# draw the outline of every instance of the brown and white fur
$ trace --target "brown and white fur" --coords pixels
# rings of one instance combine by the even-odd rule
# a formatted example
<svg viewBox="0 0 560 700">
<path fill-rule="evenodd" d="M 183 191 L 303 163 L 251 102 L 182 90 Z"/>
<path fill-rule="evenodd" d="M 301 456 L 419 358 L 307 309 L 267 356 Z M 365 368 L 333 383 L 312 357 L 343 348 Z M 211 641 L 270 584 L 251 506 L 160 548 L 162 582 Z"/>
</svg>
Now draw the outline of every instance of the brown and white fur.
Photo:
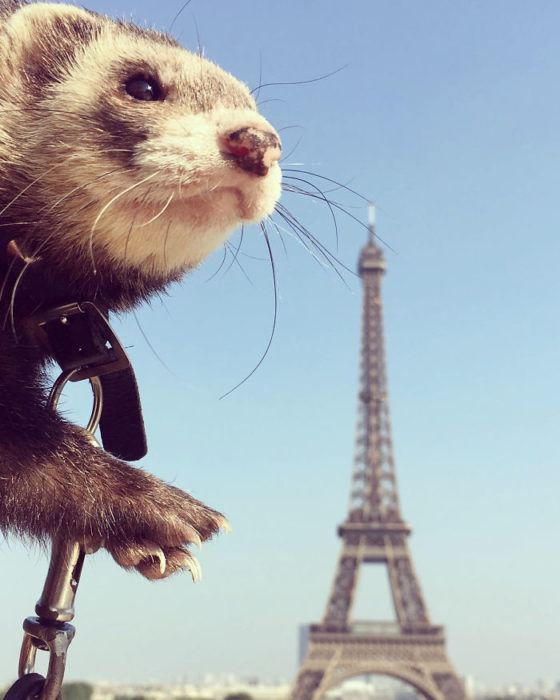
<svg viewBox="0 0 560 700">
<path fill-rule="evenodd" d="M 121 566 L 134 567 L 148 578 L 161 578 L 183 568 L 197 569 L 188 545 L 205 540 L 226 523 L 223 516 L 179 490 L 91 445 L 82 432 L 46 406 L 44 370 L 50 359 L 26 332 L 25 319 L 32 313 L 63 303 L 93 301 L 105 311 L 129 310 L 197 266 L 240 222 L 259 221 L 271 213 L 280 194 L 280 143 L 276 132 L 258 112 L 249 90 L 234 77 L 164 35 L 67 5 L 0 0 L 0 529 L 44 540 L 60 535 L 80 541 L 91 550 L 105 546 Z"/>
</svg>

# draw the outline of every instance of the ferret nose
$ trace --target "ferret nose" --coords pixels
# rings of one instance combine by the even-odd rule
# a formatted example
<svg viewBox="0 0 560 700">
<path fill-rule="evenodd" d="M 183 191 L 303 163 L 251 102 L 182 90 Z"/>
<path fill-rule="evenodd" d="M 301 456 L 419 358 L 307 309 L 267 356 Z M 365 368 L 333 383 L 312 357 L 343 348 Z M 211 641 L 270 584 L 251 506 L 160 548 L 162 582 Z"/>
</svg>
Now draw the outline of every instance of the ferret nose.
<svg viewBox="0 0 560 700">
<path fill-rule="evenodd" d="M 279 160 L 281 155 L 281 144 L 279 138 L 275 133 L 248 126 L 227 134 L 224 138 L 224 150 L 231 155 L 239 167 L 258 176 L 266 176 L 271 166 Z"/>
</svg>

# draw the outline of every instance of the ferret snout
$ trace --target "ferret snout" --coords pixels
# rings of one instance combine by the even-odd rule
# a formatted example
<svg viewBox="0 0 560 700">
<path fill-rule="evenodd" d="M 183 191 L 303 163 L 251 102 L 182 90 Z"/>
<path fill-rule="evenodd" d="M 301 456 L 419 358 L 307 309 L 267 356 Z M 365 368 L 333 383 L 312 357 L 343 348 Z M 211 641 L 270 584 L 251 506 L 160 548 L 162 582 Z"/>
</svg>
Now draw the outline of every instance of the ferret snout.
<svg viewBox="0 0 560 700">
<path fill-rule="evenodd" d="M 279 160 L 281 155 L 281 145 L 279 137 L 273 132 L 266 131 L 252 126 L 247 126 L 226 135 L 223 140 L 223 145 L 226 152 L 231 155 L 238 166 L 242 169 L 260 176 L 266 176 L 271 166 Z"/>
</svg>

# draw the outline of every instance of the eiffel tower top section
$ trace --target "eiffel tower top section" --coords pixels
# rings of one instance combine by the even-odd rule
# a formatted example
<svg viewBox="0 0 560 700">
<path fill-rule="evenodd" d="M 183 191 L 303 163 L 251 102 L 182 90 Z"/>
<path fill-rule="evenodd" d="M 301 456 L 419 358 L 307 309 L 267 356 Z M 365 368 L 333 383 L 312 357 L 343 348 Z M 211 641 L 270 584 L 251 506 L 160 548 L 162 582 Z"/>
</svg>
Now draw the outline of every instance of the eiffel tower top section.
<svg viewBox="0 0 560 700">
<path fill-rule="evenodd" d="M 349 509 L 347 520 L 338 530 L 342 537 L 347 533 L 361 531 L 374 531 L 410 533 L 410 529 L 404 522 L 401 516 L 394 464 L 386 372 L 381 285 L 386 266 L 382 250 L 376 243 L 374 206 L 370 204 L 369 219 L 369 241 L 360 253 L 358 269 L 363 285 L 363 299 L 361 341 L 360 374 L 358 396 L 358 414 L 353 473 Z"/>
<path fill-rule="evenodd" d="M 386 265 L 381 248 L 376 244 L 375 237 L 375 205 L 370 203 L 369 208 L 368 244 L 362 249 L 359 260 L 358 269 L 359 273 L 364 281 L 364 275 L 368 275 L 375 273 L 383 274 L 386 269 Z"/>
</svg>

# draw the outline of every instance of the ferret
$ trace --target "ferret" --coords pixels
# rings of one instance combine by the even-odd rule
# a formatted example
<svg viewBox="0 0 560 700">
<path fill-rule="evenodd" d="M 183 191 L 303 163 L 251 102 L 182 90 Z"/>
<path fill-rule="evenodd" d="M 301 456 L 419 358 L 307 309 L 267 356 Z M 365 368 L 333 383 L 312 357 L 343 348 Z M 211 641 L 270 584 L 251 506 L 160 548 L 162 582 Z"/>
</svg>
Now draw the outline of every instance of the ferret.
<svg viewBox="0 0 560 700">
<path fill-rule="evenodd" d="M 242 222 L 258 222 L 272 212 L 281 192 L 280 140 L 274 128 L 259 114 L 249 88 L 218 66 L 188 51 L 166 35 L 69 5 L 18 0 L 0 0 L 0 530 L 43 541 L 61 536 L 81 543 L 90 552 L 104 546 L 121 566 L 135 569 L 149 579 L 164 578 L 181 569 L 197 570 L 190 546 L 208 539 L 227 523 L 222 515 L 180 490 L 94 446 L 86 434 L 47 406 L 45 370 L 52 358 L 28 329 L 28 318 L 60 304 L 90 301 L 106 312 L 131 310 L 195 267 Z"/>
</svg>

